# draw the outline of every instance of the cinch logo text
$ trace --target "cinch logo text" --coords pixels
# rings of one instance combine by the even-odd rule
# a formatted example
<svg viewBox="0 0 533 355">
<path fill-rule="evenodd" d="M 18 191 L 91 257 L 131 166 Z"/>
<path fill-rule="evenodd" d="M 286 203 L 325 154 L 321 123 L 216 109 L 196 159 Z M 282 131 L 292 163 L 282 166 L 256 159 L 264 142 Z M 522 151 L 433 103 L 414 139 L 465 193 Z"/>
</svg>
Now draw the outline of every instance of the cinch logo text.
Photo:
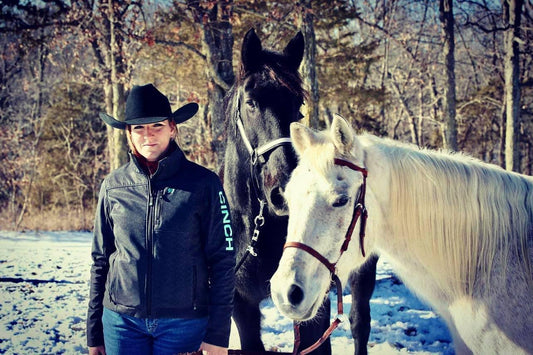
<svg viewBox="0 0 533 355">
<path fill-rule="evenodd" d="M 233 251 L 233 235 L 230 218 L 230 214 L 229 209 L 224 194 L 221 190 L 219 193 L 219 200 L 221 208 L 221 212 L 223 217 L 223 226 L 225 238 L 227 243 L 226 250 Z"/>
</svg>

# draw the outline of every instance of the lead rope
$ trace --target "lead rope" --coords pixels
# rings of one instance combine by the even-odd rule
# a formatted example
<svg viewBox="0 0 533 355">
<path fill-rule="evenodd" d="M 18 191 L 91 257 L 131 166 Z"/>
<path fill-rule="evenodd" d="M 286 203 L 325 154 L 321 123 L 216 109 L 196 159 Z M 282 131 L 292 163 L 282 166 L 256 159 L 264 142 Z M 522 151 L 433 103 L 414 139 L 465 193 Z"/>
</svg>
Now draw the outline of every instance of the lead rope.
<svg viewBox="0 0 533 355">
<path fill-rule="evenodd" d="M 259 157 L 254 149 L 252 153 L 250 163 L 250 174 L 252 181 L 252 186 L 255 194 L 259 203 L 259 211 L 258 215 L 254 219 L 254 229 L 250 243 L 246 249 L 244 254 L 239 261 L 235 269 L 236 274 L 240 268 L 243 264 L 249 255 L 256 257 L 257 256 L 256 245 L 258 241 L 260 232 L 260 228 L 264 225 L 265 221 L 263 214 L 264 208 L 267 203 L 263 197 L 259 185 L 257 175 L 255 174 L 255 170 Z M 242 124 L 239 126 L 242 127 Z"/>
<path fill-rule="evenodd" d="M 259 239 L 260 229 L 264 224 L 265 218 L 264 220 L 263 211 L 266 203 L 263 199 L 258 199 L 260 206 L 259 214 L 254 218 L 254 225 L 255 225 L 251 240 L 249 245 L 246 250 L 244 254 L 235 268 L 235 274 L 238 271 L 248 256 L 248 255 L 257 256 L 257 253 L 255 249 L 258 239 Z"/>
<path fill-rule="evenodd" d="M 301 340 L 300 339 L 300 322 L 294 322 L 293 329 L 294 327 L 294 334 L 295 338 L 294 342 L 293 355 L 303 355 L 308 354 L 315 350 L 319 347 L 328 339 L 331 334 L 338 326 L 342 321 L 340 317 L 345 314 L 343 312 L 342 287 L 342 283 L 336 274 L 332 274 L 332 279 L 335 283 L 337 294 L 337 315 L 334 320 L 320 338 L 313 344 L 300 352 L 298 352 Z"/>
</svg>

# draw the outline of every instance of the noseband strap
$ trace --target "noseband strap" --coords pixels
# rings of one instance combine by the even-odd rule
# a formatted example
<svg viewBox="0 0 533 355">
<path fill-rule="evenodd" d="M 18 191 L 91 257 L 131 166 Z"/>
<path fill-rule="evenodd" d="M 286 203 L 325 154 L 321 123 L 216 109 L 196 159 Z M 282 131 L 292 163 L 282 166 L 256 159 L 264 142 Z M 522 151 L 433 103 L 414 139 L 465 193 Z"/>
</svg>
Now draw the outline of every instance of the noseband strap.
<svg viewBox="0 0 533 355">
<path fill-rule="evenodd" d="M 255 165 L 259 162 L 263 165 L 265 162 L 264 155 L 269 152 L 274 150 L 278 147 L 284 145 L 291 145 L 291 139 L 287 137 L 279 138 L 271 141 L 257 148 L 253 148 L 251 143 L 246 134 L 242 120 L 240 116 L 240 110 L 239 108 L 238 116 L 236 120 L 236 124 L 239 130 L 242 139 L 246 148 L 252 159 L 252 164 Z"/>
<path fill-rule="evenodd" d="M 260 163 L 264 164 L 265 162 L 263 155 L 269 152 L 274 150 L 278 147 L 284 145 L 291 145 L 292 143 L 291 138 L 286 137 L 284 138 L 279 138 L 269 142 L 255 149 L 254 153 L 252 153 L 252 156 L 259 160 Z"/>
<path fill-rule="evenodd" d="M 305 244 L 297 242 L 288 242 L 284 244 L 284 249 L 292 247 L 306 251 L 308 253 L 317 259 L 333 274 L 335 274 L 335 263 L 332 263 L 319 253 L 319 252 Z"/>
</svg>

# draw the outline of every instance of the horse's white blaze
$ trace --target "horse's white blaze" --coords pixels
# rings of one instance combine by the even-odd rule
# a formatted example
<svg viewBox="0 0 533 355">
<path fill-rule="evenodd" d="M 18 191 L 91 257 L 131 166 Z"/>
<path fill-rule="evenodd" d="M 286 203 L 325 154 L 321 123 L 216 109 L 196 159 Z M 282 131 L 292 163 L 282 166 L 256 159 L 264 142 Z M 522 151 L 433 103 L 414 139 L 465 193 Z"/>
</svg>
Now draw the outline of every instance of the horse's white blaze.
<svg viewBox="0 0 533 355">
<path fill-rule="evenodd" d="M 333 164 L 333 158 L 342 157 L 368 170 L 366 204 L 368 212 L 365 247 L 367 253 L 383 254 L 406 285 L 434 307 L 448 324 L 458 353 L 496 354 L 507 353 L 533 353 L 533 274 L 533 178 L 508 172 L 496 167 L 462 155 L 421 150 L 415 147 L 367 135 L 357 136 L 342 118 L 334 118 L 330 132 L 315 132 L 301 125 L 291 125 L 291 137 L 300 161 L 287 186 L 285 194 L 289 209 L 288 241 L 300 242 L 314 248 L 331 262 L 336 260 L 353 212 L 353 204 L 362 180 L 360 173 Z M 329 271 L 316 259 L 302 250 L 291 248 L 285 250 L 278 270 L 272 278 L 272 297 L 281 312 L 295 319 L 307 319 L 315 314 L 329 288 Z M 337 265 L 337 274 L 344 283 L 352 270 L 360 266 L 364 260 L 359 250 L 357 225 L 350 246 Z M 343 207 L 335 202 L 345 193 L 351 198 Z M 299 297 L 289 297 L 296 284 L 301 290 Z"/>
</svg>

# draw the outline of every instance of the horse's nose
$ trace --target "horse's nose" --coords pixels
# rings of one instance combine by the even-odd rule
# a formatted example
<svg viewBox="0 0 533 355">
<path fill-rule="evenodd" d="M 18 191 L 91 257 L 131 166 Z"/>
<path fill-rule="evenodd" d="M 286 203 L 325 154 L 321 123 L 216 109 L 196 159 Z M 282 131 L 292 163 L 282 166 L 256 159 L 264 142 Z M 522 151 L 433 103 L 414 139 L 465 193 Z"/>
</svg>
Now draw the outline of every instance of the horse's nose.
<svg viewBox="0 0 533 355">
<path fill-rule="evenodd" d="M 270 193 L 270 201 L 273 207 L 276 214 L 280 216 L 287 215 L 288 211 L 283 193 L 283 189 L 280 186 L 273 188 Z"/>
<path fill-rule="evenodd" d="M 299 305 L 302 301 L 304 297 L 304 294 L 302 288 L 294 284 L 292 284 L 289 289 L 288 294 L 288 299 L 290 303 L 294 306 L 295 306 Z"/>
</svg>

